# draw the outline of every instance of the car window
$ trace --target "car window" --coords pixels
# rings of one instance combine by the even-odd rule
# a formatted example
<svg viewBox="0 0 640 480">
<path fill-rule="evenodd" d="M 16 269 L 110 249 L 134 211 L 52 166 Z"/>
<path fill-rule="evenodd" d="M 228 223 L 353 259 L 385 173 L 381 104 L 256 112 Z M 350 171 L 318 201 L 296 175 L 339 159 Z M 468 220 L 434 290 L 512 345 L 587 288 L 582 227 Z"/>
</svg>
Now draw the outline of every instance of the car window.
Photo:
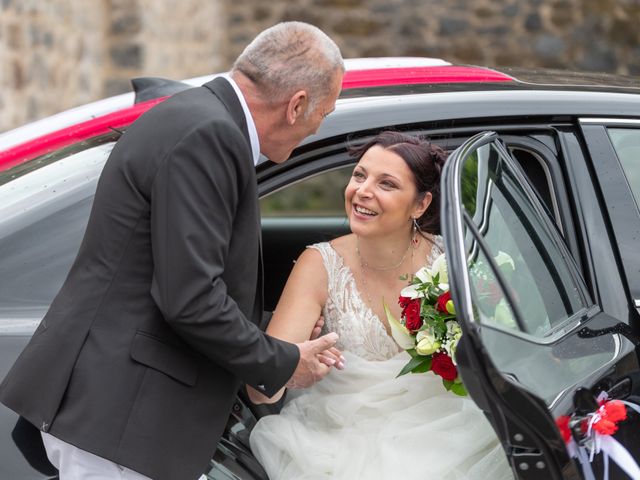
<svg viewBox="0 0 640 480">
<path fill-rule="evenodd" d="M 0 174 L 0 279 L 0 318 L 37 318 L 44 313 L 62 284 L 78 251 L 85 229 L 98 179 L 106 160 L 114 145 L 114 139 L 88 141 L 26 163 Z"/>
<path fill-rule="evenodd" d="M 354 168 L 350 165 L 324 172 L 289 185 L 266 196 L 261 199 L 261 214 L 263 218 L 292 217 L 312 216 L 317 217 L 345 217 L 344 196 L 344 191 Z"/>
<path fill-rule="evenodd" d="M 537 212 L 533 210 L 521 185 L 510 169 L 500 162 L 500 156 L 493 143 L 479 149 L 465 161 L 462 188 L 463 205 L 481 235 L 488 251 L 484 251 L 477 245 L 470 245 L 470 258 L 474 292 L 481 321 L 487 323 L 496 323 L 536 337 L 545 337 L 579 311 L 586 307 L 572 274 L 564 267 L 565 263 L 556 250 L 547 250 L 547 246 L 553 244 L 548 226 L 541 220 Z M 502 287 L 492 273 L 492 264 L 486 255 L 491 255 L 493 263 L 498 266 L 507 280 L 510 296 L 517 302 L 523 325 L 516 325 L 515 318 L 506 303 L 508 299 L 501 291 Z"/>
<path fill-rule="evenodd" d="M 608 128 L 608 132 L 626 176 L 630 187 L 635 199 L 636 205 L 640 206 L 640 129 L 626 128 Z"/>
<path fill-rule="evenodd" d="M 614 348 L 609 337 L 596 337 L 589 340 L 577 339 L 569 334 L 590 309 L 591 302 L 569 254 L 557 233 L 535 203 L 533 192 L 523 187 L 521 175 L 506 160 L 506 151 L 491 143 L 481 147 L 466 157 L 462 165 L 460 180 L 460 196 L 466 223 L 464 238 L 474 322 L 479 324 L 482 342 L 493 363 L 504 376 L 523 385 L 550 404 L 565 390 L 612 360 Z"/>
</svg>

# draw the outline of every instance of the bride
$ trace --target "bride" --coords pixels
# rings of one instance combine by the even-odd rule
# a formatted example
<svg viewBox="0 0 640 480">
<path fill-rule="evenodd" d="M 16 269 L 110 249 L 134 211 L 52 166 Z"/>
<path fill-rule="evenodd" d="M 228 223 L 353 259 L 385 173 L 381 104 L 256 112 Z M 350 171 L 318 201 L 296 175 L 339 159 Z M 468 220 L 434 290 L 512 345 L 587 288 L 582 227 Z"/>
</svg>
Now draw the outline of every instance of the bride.
<svg viewBox="0 0 640 480">
<path fill-rule="evenodd" d="M 303 252 L 292 271 L 267 331 L 271 335 L 293 342 L 300 342 L 309 338 L 318 316 L 325 317 L 324 330 L 338 332 L 340 339 L 337 347 L 344 352 L 344 360 L 322 381 L 307 390 L 291 391 L 280 414 L 263 417 L 254 428 L 250 440 L 252 449 L 271 479 L 452 479 L 496 480 L 513 478 L 502 449 L 490 425 L 473 401 L 445 391 L 439 378 L 431 373 L 396 377 L 408 358 L 391 337 L 383 306 L 385 302 L 396 317 L 400 318 L 399 293 L 408 283 L 400 278 L 432 262 L 444 249 L 439 235 L 439 196 L 440 174 L 445 158 L 444 150 L 423 140 L 397 132 L 384 132 L 354 152 L 359 159 L 345 192 L 345 205 L 352 233 L 329 242 L 313 245 Z M 284 391 L 271 398 L 249 388 L 249 396 L 255 403 L 276 402 Z"/>
</svg>

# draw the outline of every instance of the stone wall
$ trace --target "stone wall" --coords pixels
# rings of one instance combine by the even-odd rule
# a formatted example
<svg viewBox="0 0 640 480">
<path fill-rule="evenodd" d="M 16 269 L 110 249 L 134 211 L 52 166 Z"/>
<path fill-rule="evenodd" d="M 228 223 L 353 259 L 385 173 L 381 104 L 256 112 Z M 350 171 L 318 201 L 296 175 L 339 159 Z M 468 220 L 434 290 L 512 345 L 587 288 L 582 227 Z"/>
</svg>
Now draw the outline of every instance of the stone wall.
<svg viewBox="0 0 640 480">
<path fill-rule="evenodd" d="M 298 0 L 294 3 L 288 0 L 271 0 L 267 3 L 248 0 L 234 0 L 229 7 L 229 27 L 230 47 L 226 57 L 227 64 L 239 53 L 248 39 L 265 27 L 283 20 L 302 20 L 315 24 L 331 35 L 340 46 L 345 57 L 404 55 L 432 56 L 456 62 L 493 66 L 539 66 L 640 75 L 640 0 Z"/>
<path fill-rule="evenodd" d="M 195 0 L 108 0 L 110 19 L 107 35 L 109 40 L 108 68 L 104 94 L 108 95 L 130 90 L 129 78 L 142 75 L 161 76 L 176 79 L 182 79 L 214 72 L 222 68 L 222 59 L 221 52 L 225 50 L 222 22 L 222 6 L 219 1 Z"/>
<path fill-rule="evenodd" d="M 404 55 L 434 56 L 456 62 L 494 66 L 539 66 L 640 75 L 640 0 L 216 0 L 0 0 L 0 131 L 95 99 L 129 90 L 129 79 L 134 76 L 155 75 L 179 79 L 227 69 L 244 46 L 262 29 L 283 20 L 302 20 L 315 24 L 331 35 L 340 46 L 345 57 Z"/>
<path fill-rule="evenodd" d="M 73 8 L 70 2 L 63 0 L 51 0 L 44 2 L 37 0 L 3 0 L 0 15 L 0 131 L 12 126 L 56 112 L 66 107 L 86 102 L 99 97 L 102 93 L 104 38 L 102 34 L 105 14 L 103 2 L 97 2 L 93 8 L 88 7 L 92 2 L 78 2 Z"/>
<path fill-rule="evenodd" d="M 217 1 L 193 0 L 0 0 L 0 132 L 25 123 L 90 101 L 130 90 L 129 78 L 144 75 L 154 75 L 180 79 L 200 75 L 221 69 L 223 45 L 221 3 Z"/>
</svg>

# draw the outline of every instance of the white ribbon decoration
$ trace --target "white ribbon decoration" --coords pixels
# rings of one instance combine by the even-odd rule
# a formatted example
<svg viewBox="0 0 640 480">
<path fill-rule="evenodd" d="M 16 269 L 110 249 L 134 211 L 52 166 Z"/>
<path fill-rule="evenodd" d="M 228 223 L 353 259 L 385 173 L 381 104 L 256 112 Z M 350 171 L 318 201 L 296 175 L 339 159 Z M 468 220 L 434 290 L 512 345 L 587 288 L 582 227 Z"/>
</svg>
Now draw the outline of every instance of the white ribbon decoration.
<svg viewBox="0 0 640 480">
<path fill-rule="evenodd" d="M 578 445 L 572 436 L 567 445 L 567 450 L 571 457 L 578 459 L 582 469 L 585 480 L 596 480 L 591 465 L 595 455 L 602 452 L 603 456 L 604 480 L 609 480 L 609 457 L 633 480 L 640 480 L 640 468 L 633 457 L 626 448 L 610 435 L 602 435 L 592 429 L 593 425 L 601 419 L 600 408 L 590 416 L 587 432 L 587 437 L 591 437 L 591 446 L 588 450 L 586 447 Z M 630 402 L 619 400 L 625 405 L 637 412 L 640 413 L 640 406 Z M 597 398 L 598 404 L 608 401 L 608 396 L 606 392 L 602 392 Z"/>
<path fill-rule="evenodd" d="M 591 466 L 588 456 L 584 447 L 579 447 L 576 443 L 572 437 L 567 445 L 568 452 L 572 458 L 577 458 L 582 469 L 584 480 L 596 480 L 593 472 Z"/>
<path fill-rule="evenodd" d="M 607 435 L 600 435 L 596 433 L 597 436 L 600 437 L 600 448 L 603 453 L 603 457 L 605 462 L 604 476 L 604 480 L 608 480 L 608 456 L 633 480 L 640 480 L 640 468 L 632 456 L 624 446 L 611 436 Z"/>
</svg>

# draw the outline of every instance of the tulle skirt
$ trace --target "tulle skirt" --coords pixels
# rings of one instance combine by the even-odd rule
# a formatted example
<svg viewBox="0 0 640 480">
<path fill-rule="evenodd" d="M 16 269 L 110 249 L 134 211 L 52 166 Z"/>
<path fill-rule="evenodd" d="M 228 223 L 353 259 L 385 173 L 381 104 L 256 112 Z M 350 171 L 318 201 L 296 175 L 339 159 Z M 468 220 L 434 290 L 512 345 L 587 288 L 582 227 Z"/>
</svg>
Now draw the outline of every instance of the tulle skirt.
<svg viewBox="0 0 640 480">
<path fill-rule="evenodd" d="M 251 434 L 252 451 L 265 468 L 271 480 L 297 479 L 321 479 L 512 480 L 513 476 L 498 440 L 489 423 L 473 401 L 444 391 L 440 378 L 431 373 L 394 378 L 409 358 L 404 352 L 387 361 L 367 361 L 346 352 L 346 370 L 333 371 L 313 388 L 292 394 L 280 414 L 261 418 Z"/>
</svg>

